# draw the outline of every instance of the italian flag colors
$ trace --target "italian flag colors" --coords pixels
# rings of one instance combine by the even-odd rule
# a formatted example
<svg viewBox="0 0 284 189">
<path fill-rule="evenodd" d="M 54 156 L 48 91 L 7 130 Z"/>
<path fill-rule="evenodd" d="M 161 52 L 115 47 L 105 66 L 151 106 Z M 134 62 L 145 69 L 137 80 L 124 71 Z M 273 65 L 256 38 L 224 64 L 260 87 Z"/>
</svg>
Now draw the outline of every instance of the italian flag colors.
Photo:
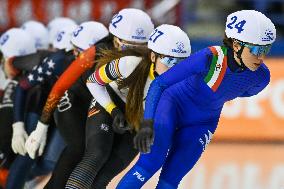
<svg viewBox="0 0 284 189">
<path fill-rule="evenodd" d="M 224 77 L 227 67 L 227 50 L 225 47 L 217 46 L 211 46 L 213 47 L 209 47 L 213 54 L 213 58 L 210 67 L 210 69 L 204 80 L 207 84 L 214 92 L 217 91 L 217 90 L 221 83 Z"/>
</svg>

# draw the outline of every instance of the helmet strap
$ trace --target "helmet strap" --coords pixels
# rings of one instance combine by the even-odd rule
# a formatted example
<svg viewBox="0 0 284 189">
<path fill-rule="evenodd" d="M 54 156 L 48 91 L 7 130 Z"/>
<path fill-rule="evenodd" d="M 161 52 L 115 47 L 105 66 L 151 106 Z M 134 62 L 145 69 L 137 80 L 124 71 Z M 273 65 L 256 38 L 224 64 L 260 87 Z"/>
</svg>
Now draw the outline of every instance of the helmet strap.
<svg viewBox="0 0 284 189">
<path fill-rule="evenodd" d="M 241 65 L 240 66 L 243 71 L 246 67 L 243 61 L 241 56 L 243 52 L 244 48 L 245 47 L 241 45 L 241 49 L 236 52 L 237 56 L 237 57 L 240 61 Z"/>
<path fill-rule="evenodd" d="M 155 65 L 153 66 L 154 76 L 157 77 L 160 75 L 155 71 L 158 55 L 159 57 L 159 54 L 153 51 L 150 51 L 154 53 L 155 57 L 154 61 L 153 63 L 151 59 L 151 62 Z"/>
</svg>

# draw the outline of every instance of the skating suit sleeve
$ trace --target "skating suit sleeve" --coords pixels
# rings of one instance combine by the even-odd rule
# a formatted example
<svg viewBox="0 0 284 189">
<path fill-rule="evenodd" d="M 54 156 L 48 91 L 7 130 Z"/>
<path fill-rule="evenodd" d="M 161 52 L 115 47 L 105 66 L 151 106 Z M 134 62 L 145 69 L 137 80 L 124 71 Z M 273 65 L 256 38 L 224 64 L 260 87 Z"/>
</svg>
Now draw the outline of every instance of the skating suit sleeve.
<svg viewBox="0 0 284 189">
<path fill-rule="evenodd" d="M 88 79 L 86 84 L 89 90 L 98 103 L 105 108 L 107 112 L 111 113 L 111 112 L 116 106 L 111 99 L 108 93 L 107 92 L 105 85 L 118 79 L 125 78 L 129 76 L 134 70 L 141 60 L 143 58 L 139 57 L 131 56 L 127 56 L 119 59 L 114 60 L 102 66 L 96 70 L 95 71 Z"/>
<path fill-rule="evenodd" d="M 26 71 L 31 72 L 34 67 L 40 64 L 45 57 L 49 56 L 52 52 L 51 52 L 47 50 L 40 50 L 35 53 L 23 56 L 18 57 L 14 57 L 13 61 L 12 62 L 13 67 L 18 70 L 22 71 Z"/>
<path fill-rule="evenodd" d="M 23 56 L 12 57 L 8 59 L 7 63 L 7 67 L 9 71 L 9 75 L 15 77 L 20 73 L 23 71 L 31 72 L 33 68 L 41 63 L 43 58 L 48 56 L 52 52 L 45 50 L 40 50 L 35 53 Z"/>
<path fill-rule="evenodd" d="M 57 75 L 62 71 L 62 63 L 64 60 L 64 56 L 65 56 L 64 52 L 60 51 L 55 53 L 54 53 L 47 57 L 43 59 L 42 63 L 39 65 L 34 67 L 33 69 L 27 76 L 20 79 L 19 83 L 16 88 L 15 95 L 14 116 L 14 122 L 23 121 L 24 119 L 24 113 L 26 97 L 28 91 L 33 87 L 37 85 L 40 85 L 47 81 L 48 79 Z"/>
<path fill-rule="evenodd" d="M 199 51 L 184 60 L 169 70 L 158 77 L 152 82 L 148 91 L 145 104 L 144 119 L 153 119 L 154 117 L 155 111 L 163 91 L 167 88 L 174 84 L 183 80 L 191 76 L 191 75 L 198 74 L 202 72 L 206 72 L 208 69 L 208 64 L 209 66 L 212 59 L 212 53 L 210 49 L 209 48 L 205 48 L 205 49 Z"/>
<path fill-rule="evenodd" d="M 75 60 L 70 65 L 59 78 L 53 87 L 44 106 L 40 121 L 46 124 L 48 124 L 49 121 L 51 116 L 60 100 L 60 99 L 64 94 L 65 91 L 69 89 L 82 74 L 89 69 L 92 68 L 95 62 L 96 49 L 94 45 L 93 47 L 91 47 L 85 51 Z"/>
</svg>

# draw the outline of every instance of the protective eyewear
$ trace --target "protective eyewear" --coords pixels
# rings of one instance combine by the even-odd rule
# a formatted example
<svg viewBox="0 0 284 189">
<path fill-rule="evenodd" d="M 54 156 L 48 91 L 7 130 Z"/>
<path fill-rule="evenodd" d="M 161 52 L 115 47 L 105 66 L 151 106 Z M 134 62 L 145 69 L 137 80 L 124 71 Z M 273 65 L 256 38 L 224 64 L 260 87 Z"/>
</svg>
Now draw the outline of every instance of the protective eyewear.
<svg viewBox="0 0 284 189">
<path fill-rule="evenodd" d="M 73 51 L 75 56 L 78 57 L 84 50 L 74 45 L 73 46 Z"/>
<path fill-rule="evenodd" d="M 121 49 L 122 51 L 127 49 L 140 48 L 138 47 L 142 48 L 140 47 L 146 47 L 147 44 L 138 44 L 128 43 L 125 41 L 120 39 L 118 40 L 117 41 L 121 47 Z"/>
<path fill-rule="evenodd" d="M 246 47 L 250 49 L 250 53 L 251 53 L 256 56 L 268 55 L 266 54 L 268 54 L 270 50 L 272 45 L 255 45 L 249 44 L 242 42 L 240 42 L 241 45 Z"/>
<path fill-rule="evenodd" d="M 73 45 L 75 50 L 79 52 L 80 53 L 84 51 L 84 49 L 78 47 L 74 45 Z"/>
<path fill-rule="evenodd" d="M 160 56 L 160 59 L 161 63 L 165 65 L 170 68 L 177 64 L 186 58 L 179 58 L 167 56 Z"/>
</svg>

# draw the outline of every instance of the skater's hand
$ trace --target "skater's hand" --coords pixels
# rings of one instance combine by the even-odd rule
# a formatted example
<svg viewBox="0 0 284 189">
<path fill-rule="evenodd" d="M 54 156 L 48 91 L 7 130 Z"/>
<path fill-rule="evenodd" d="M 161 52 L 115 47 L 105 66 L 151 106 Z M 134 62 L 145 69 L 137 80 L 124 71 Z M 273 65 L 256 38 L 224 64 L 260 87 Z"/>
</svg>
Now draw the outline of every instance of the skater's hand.
<svg viewBox="0 0 284 189">
<path fill-rule="evenodd" d="M 117 107 L 112 110 L 111 115 L 113 118 L 112 129 L 113 127 L 114 132 L 121 134 L 122 134 L 126 131 L 131 129 L 130 128 L 125 118 L 124 113 L 119 110 L 119 107 L 118 109 Z"/>
<path fill-rule="evenodd" d="M 144 120 L 141 122 L 140 129 L 134 138 L 134 147 L 140 151 L 142 153 L 150 153 L 151 147 L 151 146 L 153 143 L 154 137 L 153 120 Z"/>
<path fill-rule="evenodd" d="M 24 122 L 17 122 L 12 125 L 13 128 L 12 143 L 11 145 L 14 153 L 19 154 L 24 156 L 26 154 L 25 143 L 25 142 L 28 137 L 28 136 L 25 130 L 24 126 Z"/>
<path fill-rule="evenodd" d="M 31 158 L 34 159 L 37 157 L 42 155 L 43 153 L 46 142 L 48 127 L 49 126 L 39 121 L 38 122 L 36 129 L 31 133 L 26 142 L 25 145 L 26 150 Z"/>
</svg>

